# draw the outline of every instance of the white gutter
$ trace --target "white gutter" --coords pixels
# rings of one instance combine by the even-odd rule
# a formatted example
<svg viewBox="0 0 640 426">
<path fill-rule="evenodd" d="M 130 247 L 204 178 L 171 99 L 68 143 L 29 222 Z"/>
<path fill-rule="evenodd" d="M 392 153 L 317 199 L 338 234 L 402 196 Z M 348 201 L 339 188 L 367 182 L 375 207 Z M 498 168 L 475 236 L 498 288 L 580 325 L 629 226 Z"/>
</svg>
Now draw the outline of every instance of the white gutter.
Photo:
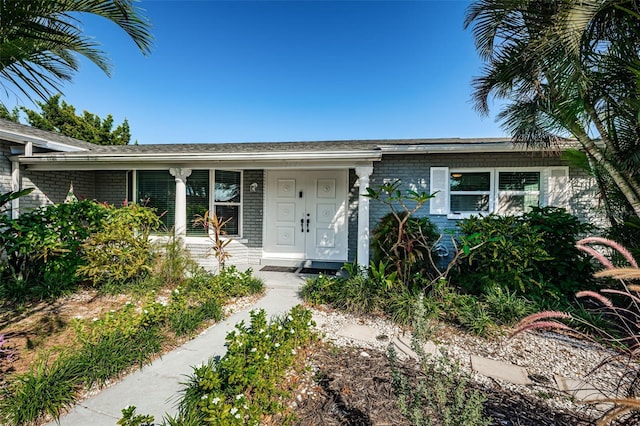
<svg viewBox="0 0 640 426">
<path fill-rule="evenodd" d="M 178 162 L 183 161 L 194 161 L 198 162 L 211 161 L 225 161 L 278 160 L 282 161 L 299 160 L 380 160 L 382 153 L 378 151 L 334 151 L 306 152 L 273 152 L 243 153 L 153 153 L 122 153 L 118 154 L 93 152 L 85 155 L 57 155 L 39 154 L 30 157 L 20 156 L 14 156 L 10 159 L 18 159 L 21 164 L 36 164 L 46 162 L 62 162 L 67 163 L 90 162 L 127 162 L 132 160 L 141 159 L 148 161 L 165 161 L 170 160 Z"/>
<path fill-rule="evenodd" d="M 464 143 L 444 144 L 430 144 L 408 145 L 380 145 L 379 147 L 384 154 L 396 154 L 419 153 L 429 154 L 444 153 L 480 153 L 484 152 L 488 153 L 497 152 L 511 152 L 515 150 L 522 150 L 522 148 L 516 146 L 511 142 L 503 142 Z"/>
</svg>

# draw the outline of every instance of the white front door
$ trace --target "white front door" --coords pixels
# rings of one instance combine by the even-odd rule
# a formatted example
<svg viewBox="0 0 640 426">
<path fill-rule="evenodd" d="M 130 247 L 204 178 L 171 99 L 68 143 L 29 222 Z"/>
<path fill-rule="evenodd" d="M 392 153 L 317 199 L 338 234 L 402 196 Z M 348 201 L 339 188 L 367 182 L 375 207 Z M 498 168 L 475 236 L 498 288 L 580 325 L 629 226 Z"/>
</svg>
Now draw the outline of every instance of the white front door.
<svg viewBox="0 0 640 426">
<path fill-rule="evenodd" d="M 348 175 L 346 170 L 318 170 L 316 171 L 267 171 L 267 182 L 264 254 L 264 258 L 288 260 L 310 260 L 347 261 L 347 191 Z"/>
</svg>

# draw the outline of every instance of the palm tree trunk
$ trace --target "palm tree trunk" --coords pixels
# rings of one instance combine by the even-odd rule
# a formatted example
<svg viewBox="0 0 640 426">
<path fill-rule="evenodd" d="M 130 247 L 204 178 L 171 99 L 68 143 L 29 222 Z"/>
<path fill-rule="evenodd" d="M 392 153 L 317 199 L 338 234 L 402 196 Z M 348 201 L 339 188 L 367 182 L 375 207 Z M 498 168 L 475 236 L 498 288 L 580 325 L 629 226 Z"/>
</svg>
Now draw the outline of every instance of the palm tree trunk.
<svg viewBox="0 0 640 426">
<path fill-rule="evenodd" d="M 582 129 L 578 130 L 574 128 L 574 134 L 590 156 L 603 166 L 603 167 L 612 178 L 630 205 L 637 217 L 640 218 L 640 195 L 634 188 L 635 185 L 630 184 L 626 176 L 608 160 L 606 158 L 599 147 L 595 143 Z"/>
</svg>

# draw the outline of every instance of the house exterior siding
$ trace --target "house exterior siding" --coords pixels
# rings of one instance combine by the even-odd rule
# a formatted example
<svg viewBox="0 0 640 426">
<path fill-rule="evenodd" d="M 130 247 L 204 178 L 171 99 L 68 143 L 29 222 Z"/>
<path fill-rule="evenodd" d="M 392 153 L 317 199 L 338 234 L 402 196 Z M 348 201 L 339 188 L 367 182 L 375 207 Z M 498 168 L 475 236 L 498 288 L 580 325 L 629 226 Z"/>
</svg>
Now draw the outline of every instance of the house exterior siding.
<svg viewBox="0 0 640 426">
<path fill-rule="evenodd" d="M 248 258 L 246 263 L 253 264 L 259 264 L 262 254 L 263 238 L 264 194 L 264 170 L 245 170 L 243 174 L 244 178 L 243 187 L 243 240 L 246 240 L 247 254 Z M 257 184 L 256 192 L 252 192 L 251 188 L 251 184 Z"/>
<path fill-rule="evenodd" d="M 0 193 L 5 193 L 11 191 L 11 168 L 12 170 L 11 162 L 8 157 L 11 155 L 10 150 L 10 144 L 4 141 L 0 141 Z"/>
<path fill-rule="evenodd" d="M 121 206 L 127 198 L 127 171 L 95 171 L 95 199 L 100 202 L 106 202 L 112 205 Z"/>
<path fill-rule="evenodd" d="M 74 193 L 78 199 L 95 199 L 95 172 L 91 171 L 36 171 L 22 170 L 22 188 L 35 188 L 35 190 L 28 195 L 20 198 L 20 212 L 24 213 L 39 207 L 64 202 L 69 190 L 71 184 L 73 184 Z"/>
</svg>

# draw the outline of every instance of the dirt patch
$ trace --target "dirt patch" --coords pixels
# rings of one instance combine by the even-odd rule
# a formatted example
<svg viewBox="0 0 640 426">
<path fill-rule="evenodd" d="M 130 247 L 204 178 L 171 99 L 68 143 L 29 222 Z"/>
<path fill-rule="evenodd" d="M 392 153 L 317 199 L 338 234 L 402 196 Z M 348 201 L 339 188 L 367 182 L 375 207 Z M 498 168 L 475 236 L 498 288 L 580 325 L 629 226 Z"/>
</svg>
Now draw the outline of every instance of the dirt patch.
<svg viewBox="0 0 640 426">
<path fill-rule="evenodd" d="M 75 317 L 85 319 L 96 318 L 111 310 L 120 308 L 127 301 L 127 296 L 121 295 L 116 296 L 100 295 L 96 290 L 85 290 L 78 293 L 49 302 L 44 301 L 22 305 L 18 307 L 6 304 L 0 307 L 0 335 L 4 336 L 4 343 L 1 349 L 6 350 L 0 358 L 0 383 L 8 373 L 20 373 L 28 371 L 38 357 L 50 352 L 55 357 L 56 349 L 73 347 L 76 341 L 74 328 L 70 324 Z"/>
</svg>

